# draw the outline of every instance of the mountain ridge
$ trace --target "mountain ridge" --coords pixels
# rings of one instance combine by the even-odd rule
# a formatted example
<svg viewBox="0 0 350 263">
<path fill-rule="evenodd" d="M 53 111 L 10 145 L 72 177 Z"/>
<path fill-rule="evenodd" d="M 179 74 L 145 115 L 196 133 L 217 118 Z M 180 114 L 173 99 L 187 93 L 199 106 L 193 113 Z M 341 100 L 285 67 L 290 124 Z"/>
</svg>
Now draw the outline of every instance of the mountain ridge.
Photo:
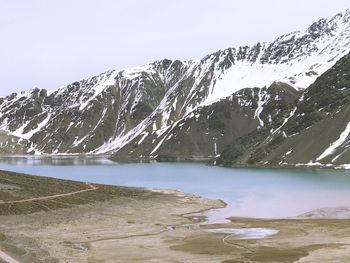
<svg viewBox="0 0 350 263">
<path fill-rule="evenodd" d="M 90 78 L 75 82 L 55 90 L 34 89 L 29 91 L 0 98 L 0 128 L 11 142 L 13 136 L 23 144 L 27 144 L 27 149 L 14 145 L 14 152 L 36 154 L 77 154 L 81 153 L 98 154 L 110 154 L 121 159 L 123 153 L 133 159 L 142 158 L 179 158 L 183 153 L 184 149 L 178 152 L 178 156 L 169 156 L 166 152 L 169 136 L 176 137 L 172 132 L 179 130 L 179 125 L 199 114 L 204 126 L 211 129 L 208 134 L 214 133 L 217 141 L 219 134 L 215 130 L 218 126 L 224 126 L 227 134 L 244 136 L 253 130 L 260 130 L 266 124 L 272 122 L 279 123 L 291 114 L 293 104 L 300 95 L 299 90 L 304 90 L 326 71 L 334 66 L 338 60 L 350 51 L 350 8 L 345 13 L 326 19 L 321 19 L 304 31 L 298 31 L 283 35 L 271 42 L 257 44 L 251 47 L 230 48 L 212 53 L 199 60 L 184 61 L 163 59 L 143 66 L 120 70 L 111 70 Z M 203 158 L 207 159 L 217 156 L 229 141 L 229 136 L 222 142 L 211 146 L 214 151 L 197 146 L 211 140 L 208 135 L 203 137 L 201 142 L 194 145 L 186 158 L 197 158 L 200 150 L 204 153 Z M 222 121 L 232 122 L 230 118 L 246 122 L 246 129 L 241 129 L 235 121 L 228 127 L 207 117 L 209 108 Z M 226 111 L 226 117 L 222 117 L 218 109 Z M 10 142 L 4 151 L 11 152 Z M 194 129 L 197 124 L 193 123 L 189 130 Z M 203 132 L 200 127 L 196 127 L 198 133 Z M 209 125 L 206 121 L 217 123 Z M 231 140 L 239 139 L 234 135 Z M 232 107 L 237 111 L 233 112 Z"/>
</svg>

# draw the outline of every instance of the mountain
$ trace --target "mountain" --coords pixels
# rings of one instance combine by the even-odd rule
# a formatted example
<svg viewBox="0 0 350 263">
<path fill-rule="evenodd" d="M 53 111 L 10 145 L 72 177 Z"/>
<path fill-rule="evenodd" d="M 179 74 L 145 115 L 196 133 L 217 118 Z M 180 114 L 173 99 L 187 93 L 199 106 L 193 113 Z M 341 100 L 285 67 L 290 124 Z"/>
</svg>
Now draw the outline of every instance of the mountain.
<svg viewBox="0 0 350 263">
<path fill-rule="evenodd" d="M 0 149 L 2 153 L 58 154 L 111 154 L 114 160 L 132 160 L 147 159 L 170 160 L 196 159 L 205 160 L 218 157 L 224 150 L 220 163 L 231 163 L 232 155 L 242 156 L 237 152 L 233 154 L 234 142 L 242 142 L 239 151 L 245 151 L 250 144 L 254 145 L 267 136 L 275 133 L 284 122 L 295 114 L 295 108 L 308 93 L 313 83 L 350 51 L 350 9 L 329 19 L 321 19 L 304 31 L 293 32 L 282 36 L 269 43 L 258 43 L 251 47 L 229 48 L 206 56 L 200 60 L 184 61 L 164 59 L 144 66 L 121 70 L 112 70 L 85 80 L 78 81 L 56 90 L 36 89 L 0 98 Z"/>
<path fill-rule="evenodd" d="M 350 73 L 350 53 L 337 62 L 335 66 L 319 77 L 303 94 L 297 102 L 289 117 L 285 120 L 281 126 L 271 132 L 267 132 L 260 138 L 254 140 L 254 144 L 251 143 L 251 138 L 256 138 L 255 131 L 235 141 L 230 145 L 225 148 L 218 160 L 220 164 L 235 164 L 286 165 L 309 166 L 341 167 L 350 168 Z"/>
<path fill-rule="evenodd" d="M 162 130 L 157 130 L 149 127 L 114 154 L 113 158 L 117 160 L 134 160 L 151 157 L 160 160 L 205 160 L 218 156 L 227 144 L 266 125 L 280 125 L 280 121 L 284 115 L 288 114 L 302 93 L 287 84 L 279 82 L 275 82 L 269 88 L 248 88 L 240 90 L 228 97 L 220 100 L 209 105 L 201 106 L 176 122 Z"/>
</svg>

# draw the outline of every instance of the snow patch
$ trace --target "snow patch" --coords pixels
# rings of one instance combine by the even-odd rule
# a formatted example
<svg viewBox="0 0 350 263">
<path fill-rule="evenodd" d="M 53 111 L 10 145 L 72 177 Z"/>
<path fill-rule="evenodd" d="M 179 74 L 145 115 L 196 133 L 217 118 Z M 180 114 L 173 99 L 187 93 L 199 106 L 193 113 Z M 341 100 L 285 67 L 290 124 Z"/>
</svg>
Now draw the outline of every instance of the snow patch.
<svg viewBox="0 0 350 263">
<path fill-rule="evenodd" d="M 350 133 L 350 122 L 349 122 L 346 127 L 344 131 L 340 134 L 340 136 L 337 140 L 330 144 L 330 146 L 315 160 L 318 161 L 319 161 L 332 154 L 336 151 L 336 149 L 342 145 L 346 140 Z"/>
<path fill-rule="evenodd" d="M 253 239 L 262 239 L 276 234 L 280 231 L 279 230 L 267 228 L 220 228 L 216 229 L 210 229 L 206 230 L 207 232 L 216 233 L 226 234 L 230 234 L 230 237 L 238 240 Z"/>
</svg>

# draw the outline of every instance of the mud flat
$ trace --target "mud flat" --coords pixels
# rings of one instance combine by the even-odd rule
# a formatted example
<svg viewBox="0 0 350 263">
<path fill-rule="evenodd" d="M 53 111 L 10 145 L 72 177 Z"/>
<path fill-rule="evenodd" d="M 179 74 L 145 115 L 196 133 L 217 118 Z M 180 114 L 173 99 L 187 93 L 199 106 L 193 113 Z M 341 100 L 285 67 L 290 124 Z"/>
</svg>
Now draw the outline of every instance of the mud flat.
<svg viewBox="0 0 350 263">
<path fill-rule="evenodd" d="M 153 191 L 145 189 L 108 186 L 30 176 L 0 171 L 0 251 L 18 262 L 199 262 L 223 262 L 227 263 L 238 262 L 350 262 L 350 222 L 347 218 L 337 219 L 328 218 L 327 215 L 334 215 L 335 211 L 331 213 L 319 212 L 305 214 L 303 218 L 266 220 L 262 219 L 230 218 L 231 223 L 214 225 L 200 224 L 204 219 L 195 212 L 220 207 L 224 204 L 217 200 L 208 200 L 175 191 Z"/>
<path fill-rule="evenodd" d="M 346 219 L 326 219 L 314 218 L 276 219 L 272 220 L 262 219 L 236 218 L 231 218 L 231 223 L 223 225 L 208 225 L 202 226 L 208 229 L 219 229 L 219 233 L 198 233 L 189 237 L 180 245 L 173 246 L 172 249 L 194 253 L 206 253 L 221 259 L 225 257 L 230 259 L 222 260 L 221 262 L 229 263 L 238 262 L 343 262 L 350 262 L 350 220 Z M 268 232 L 274 230 L 278 231 L 276 234 L 253 238 L 247 237 L 243 239 L 241 234 L 232 234 L 232 229 L 259 230 L 257 234 L 262 231 Z M 227 233 L 223 233 L 223 229 L 227 229 Z"/>
</svg>

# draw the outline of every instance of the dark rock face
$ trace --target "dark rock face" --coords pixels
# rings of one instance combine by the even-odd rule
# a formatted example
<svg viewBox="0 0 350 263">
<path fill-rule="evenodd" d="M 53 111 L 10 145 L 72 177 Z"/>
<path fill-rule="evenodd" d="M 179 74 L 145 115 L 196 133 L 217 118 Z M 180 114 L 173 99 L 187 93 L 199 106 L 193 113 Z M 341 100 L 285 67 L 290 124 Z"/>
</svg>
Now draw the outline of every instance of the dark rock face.
<svg viewBox="0 0 350 263">
<path fill-rule="evenodd" d="M 184 61 L 164 59 L 144 66 L 118 71 L 112 70 L 85 80 L 78 81 L 59 89 L 52 91 L 37 89 L 0 98 L 0 128 L 9 136 L 21 139 L 22 151 L 28 153 L 71 153 L 112 154 L 112 159 L 119 160 L 159 159 L 157 160 L 209 159 L 218 157 L 222 153 L 218 161 L 222 163 L 263 163 L 268 162 L 281 163 L 279 156 L 268 158 L 290 136 L 326 118 L 329 111 L 347 103 L 343 90 L 322 96 L 322 88 L 308 88 L 300 101 L 300 88 L 306 88 L 320 76 L 319 80 L 324 78 L 323 73 L 330 68 L 345 54 L 350 50 L 350 11 L 332 18 L 320 20 L 303 32 L 295 32 L 281 36 L 271 43 L 258 43 L 252 47 L 246 46 L 219 51 L 209 55 L 198 61 Z M 332 85 L 332 79 L 323 79 L 324 85 Z M 337 76 L 339 88 L 345 76 Z M 303 115 L 303 118 L 295 119 L 296 115 Z M 317 102 L 310 98 L 317 97 Z"/>
<path fill-rule="evenodd" d="M 10 155 L 26 154 L 28 150 L 27 147 L 28 142 L 27 141 L 12 135 L 8 134 L 7 132 L 1 131 L 0 132 L 0 150 L 1 154 Z"/>
</svg>

